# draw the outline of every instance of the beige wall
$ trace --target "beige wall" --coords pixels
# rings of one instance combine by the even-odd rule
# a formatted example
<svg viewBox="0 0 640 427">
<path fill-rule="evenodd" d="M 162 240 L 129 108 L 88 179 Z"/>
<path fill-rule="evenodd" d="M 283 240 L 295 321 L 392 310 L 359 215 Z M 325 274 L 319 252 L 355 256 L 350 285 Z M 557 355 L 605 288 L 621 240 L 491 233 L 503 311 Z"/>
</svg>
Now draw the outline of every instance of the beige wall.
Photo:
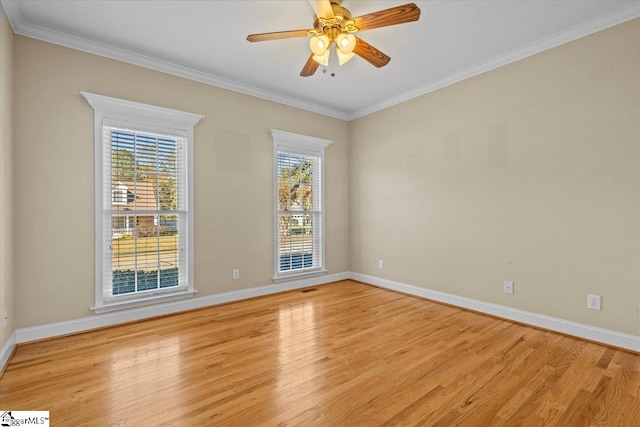
<svg viewBox="0 0 640 427">
<path fill-rule="evenodd" d="M 195 127 L 195 286 L 201 296 L 269 284 L 272 273 L 272 144 L 267 130 L 273 128 L 335 140 L 327 151 L 326 192 L 327 266 L 331 273 L 353 271 L 640 336 L 640 167 L 640 84 L 637 75 L 640 68 L 640 20 L 635 20 L 349 123 L 20 36 L 13 38 L 2 20 L 3 46 L 14 44 L 14 58 L 2 51 L 3 71 L 13 59 L 15 101 L 2 118 L 14 123 L 12 138 L 3 121 L 2 154 L 13 148 L 12 162 L 1 162 L 2 198 L 12 197 L 6 187 L 15 188 L 12 209 L 3 208 L 3 225 L 14 224 L 13 287 L 3 280 L 0 289 L 2 298 L 14 298 L 15 320 L 3 334 L 18 328 L 90 316 L 93 303 L 93 169 L 92 110 L 80 96 L 81 90 L 203 114 L 205 118 Z M 602 312 L 585 309 L 587 292 L 603 295 Z M 502 294 L 502 280 L 515 280 L 514 296 Z M 11 105 L 4 71 L 2 79 L 2 106 Z M 231 281 L 231 268 L 241 268 L 241 281 Z M 10 260 L 4 236 L 2 264 Z M 385 260 L 385 270 L 377 270 L 377 259 Z"/>
<path fill-rule="evenodd" d="M 4 346 L 14 329 L 13 268 L 12 245 L 13 239 L 12 222 L 13 214 L 12 203 L 13 191 L 12 168 L 13 126 L 12 128 L 13 94 L 13 32 L 9 23 L 4 14 L 0 13 L 0 349 Z"/>
<path fill-rule="evenodd" d="M 350 129 L 351 160 L 351 271 L 640 336 L 640 19 L 636 19 L 352 122 Z M 602 312 L 586 308 L 587 293 L 602 295 Z M 504 295 L 502 281 L 515 280 L 515 295 Z M 384 271 L 377 268 L 378 259 L 384 259 Z"/>
<path fill-rule="evenodd" d="M 195 127 L 195 286 L 201 296 L 270 284 L 273 273 L 273 146 L 268 130 L 272 128 L 329 139 L 335 141 L 326 151 L 326 266 L 331 274 L 349 270 L 348 192 L 348 123 L 320 115 L 24 37 L 15 36 L 15 89 L 17 94 L 15 114 L 15 180 L 17 184 L 15 230 L 16 300 L 29 303 L 20 306 L 16 324 L 18 328 L 90 316 L 94 301 L 93 170 L 93 111 L 79 93 L 85 91 L 202 114 L 206 117 Z M 241 280 L 231 281 L 233 267 L 241 270 Z"/>
</svg>

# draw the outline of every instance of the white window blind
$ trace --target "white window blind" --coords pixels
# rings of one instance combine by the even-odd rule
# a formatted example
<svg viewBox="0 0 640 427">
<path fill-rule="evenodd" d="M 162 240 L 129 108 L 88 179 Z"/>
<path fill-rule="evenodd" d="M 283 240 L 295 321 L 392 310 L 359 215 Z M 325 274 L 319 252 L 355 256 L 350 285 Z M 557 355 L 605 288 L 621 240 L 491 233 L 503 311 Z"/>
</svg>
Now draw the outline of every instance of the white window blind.
<svg viewBox="0 0 640 427">
<path fill-rule="evenodd" d="M 278 152 L 277 182 L 278 202 L 278 272 L 298 271 L 308 269 L 318 269 L 322 267 L 322 215 L 321 159 L 317 157 L 306 156 L 284 152 Z"/>
<path fill-rule="evenodd" d="M 84 96 L 94 109 L 95 144 L 96 218 L 96 302 L 94 309 L 98 313 L 191 296 L 194 292 L 193 279 L 193 182 L 192 159 L 193 127 L 203 116 L 82 92 Z"/>
<path fill-rule="evenodd" d="M 283 280 L 303 275 L 320 274 L 324 273 L 324 243 L 323 172 L 324 150 L 331 142 L 326 140 L 280 131 L 271 130 L 274 143 L 275 171 L 275 192 L 274 281 Z"/>
<path fill-rule="evenodd" d="M 110 242 L 110 250 L 104 252 L 103 267 L 103 287 L 105 299 L 125 295 L 176 287 L 186 289 L 188 282 L 187 218 L 188 212 L 186 138 L 173 135 L 161 135 L 107 126 L 103 126 L 103 141 L 105 165 L 103 172 L 105 217 L 103 223 L 103 239 Z"/>
</svg>

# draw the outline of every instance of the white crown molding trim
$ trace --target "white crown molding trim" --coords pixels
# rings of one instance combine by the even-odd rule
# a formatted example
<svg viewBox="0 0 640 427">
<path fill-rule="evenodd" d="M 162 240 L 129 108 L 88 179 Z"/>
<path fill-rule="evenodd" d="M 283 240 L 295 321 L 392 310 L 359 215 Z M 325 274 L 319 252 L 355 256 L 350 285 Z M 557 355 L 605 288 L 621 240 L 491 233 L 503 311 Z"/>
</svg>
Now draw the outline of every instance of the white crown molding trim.
<svg viewBox="0 0 640 427">
<path fill-rule="evenodd" d="M 6 1 L 0 0 L 0 13 L 4 14 L 7 18 L 15 33 L 17 27 L 18 28 L 24 24 L 24 19 L 22 14 L 20 10 L 15 1 Z"/>
<path fill-rule="evenodd" d="M 240 290 L 185 300 L 132 309 L 115 313 L 114 312 L 65 321 L 17 329 L 15 333 L 15 345 L 27 342 L 87 331 L 134 321 L 227 303 L 267 295 L 323 284 L 349 279 L 349 272 L 343 272 L 320 277 L 298 280 L 275 285 L 270 285 Z"/>
<path fill-rule="evenodd" d="M 357 281 L 387 289 L 459 307 L 521 323 L 569 335 L 633 351 L 640 352 L 640 336 L 636 336 L 606 329 L 583 324 L 567 320 L 503 306 L 432 290 L 392 281 L 376 277 L 352 272 L 350 278 Z"/>
<path fill-rule="evenodd" d="M 16 344 L 16 335 L 14 331 L 0 351 L 0 372 L 2 372 L 13 352 L 15 348 Z"/>
<path fill-rule="evenodd" d="M 363 109 L 350 113 L 262 89 L 168 62 L 81 38 L 25 22 L 16 2 L 8 2 L 0 0 L 0 2 L 15 33 L 21 35 L 128 63 L 244 94 L 347 121 L 351 121 L 434 91 L 516 61 L 638 17 L 640 17 L 640 3 L 635 3 L 569 29 L 534 42 L 528 45 L 456 73 L 435 83 L 424 86 Z"/>
<path fill-rule="evenodd" d="M 223 78 L 204 72 L 140 54 L 107 45 L 53 30 L 26 22 L 17 14 L 17 8 L 13 5 L 7 13 L 10 22 L 15 33 L 21 35 L 70 48 L 120 61 L 217 87 L 271 101 L 297 108 L 344 120 L 348 117 L 347 113 L 324 106 L 262 89 Z"/>
<path fill-rule="evenodd" d="M 636 18 L 640 17 L 640 3 L 635 3 L 592 20 L 536 41 L 525 46 L 475 65 L 470 68 L 455 73 L 439 81 L 404 93 L 382 102 L 357 111 L 348 116 L 347 120 L 351 121 L 393 106 L 454 84 L 500 67 L 586 36 Z"/>
</svg>

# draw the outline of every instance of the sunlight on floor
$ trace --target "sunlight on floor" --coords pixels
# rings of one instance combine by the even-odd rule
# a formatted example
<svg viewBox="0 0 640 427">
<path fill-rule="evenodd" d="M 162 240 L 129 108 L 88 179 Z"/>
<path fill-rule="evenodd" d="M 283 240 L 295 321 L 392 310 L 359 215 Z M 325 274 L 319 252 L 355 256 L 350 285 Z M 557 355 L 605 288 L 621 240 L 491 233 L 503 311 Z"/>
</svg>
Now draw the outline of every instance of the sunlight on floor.
<svg viewBox="0 0 640 427">
<path fill-rule="evenodd" d="M 173 337 L 157 340 L 157 337 L 145 342 L 125 347 L 113 352 L 111 359 L 111 373 L 108 386 L 112 400 L 111 405 L 116 409 L 138 404 L 141 398 L 150 395 L 156 395 L 164 389 L 177 387 L 181 380 L 180 337 Z M 163 371 L 157 370 L 160 365 Z M 181 395 L 177 392 L 175 398 Z M 173 401 L 176 405 L 180 403 Z"/>
<path fill-rule="evenodd" d="M 276 390 L 279 397 L 276 401 L 277 406 L 281 406 L 281 413 L 286 412 L 288 403 L 292 400 L 299 398 L 301 394 L 305 394 L 305 399 L 311 407 L 316 399 L 320 404 L 319 395 L 312 391 L 321 389 L 325 380 L 318 370 L 317 359 L 321 353 L 321 345 L 318 335 L 317 317 L 314 304 L 310 302 L 280 308 L 278 323 L 279 339 L 277 348 L 279 368 Z M 285 392 L 295 390 L 295 394 Z"/>
</svg>

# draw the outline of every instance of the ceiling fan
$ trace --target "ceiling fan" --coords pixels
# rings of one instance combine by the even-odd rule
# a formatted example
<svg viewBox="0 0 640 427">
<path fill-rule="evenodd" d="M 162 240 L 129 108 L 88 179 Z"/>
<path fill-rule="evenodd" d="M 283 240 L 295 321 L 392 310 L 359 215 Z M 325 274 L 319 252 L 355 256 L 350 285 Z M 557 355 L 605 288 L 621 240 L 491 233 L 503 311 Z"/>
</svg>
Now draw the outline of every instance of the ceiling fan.
<svg viewBox="0 0 640 427">
<path fill-rule="evenodd" d="M 403 5 L 379 11 L 353 18 L 349 10 L 341 6 L 343 0 L 308 0 L 315 12 L 313 28 L 247 35 L 248 42 L 255 42 L 300 37 L 310 37 L 310 43 L 311 53 L 300 74 L 304 77 L 312 76 L 320 65 L 328 66 L 331 45 L 335 42 L 339 64 L 342 65 L 351 59 L 354 55 L 358 55 L 376 67 L 383 67 L 390 61 L 390 57 L 353 34 L 361 31 L 410 22 L 419 20 L 421 10 L 413 3 Z"/>
</svg>

